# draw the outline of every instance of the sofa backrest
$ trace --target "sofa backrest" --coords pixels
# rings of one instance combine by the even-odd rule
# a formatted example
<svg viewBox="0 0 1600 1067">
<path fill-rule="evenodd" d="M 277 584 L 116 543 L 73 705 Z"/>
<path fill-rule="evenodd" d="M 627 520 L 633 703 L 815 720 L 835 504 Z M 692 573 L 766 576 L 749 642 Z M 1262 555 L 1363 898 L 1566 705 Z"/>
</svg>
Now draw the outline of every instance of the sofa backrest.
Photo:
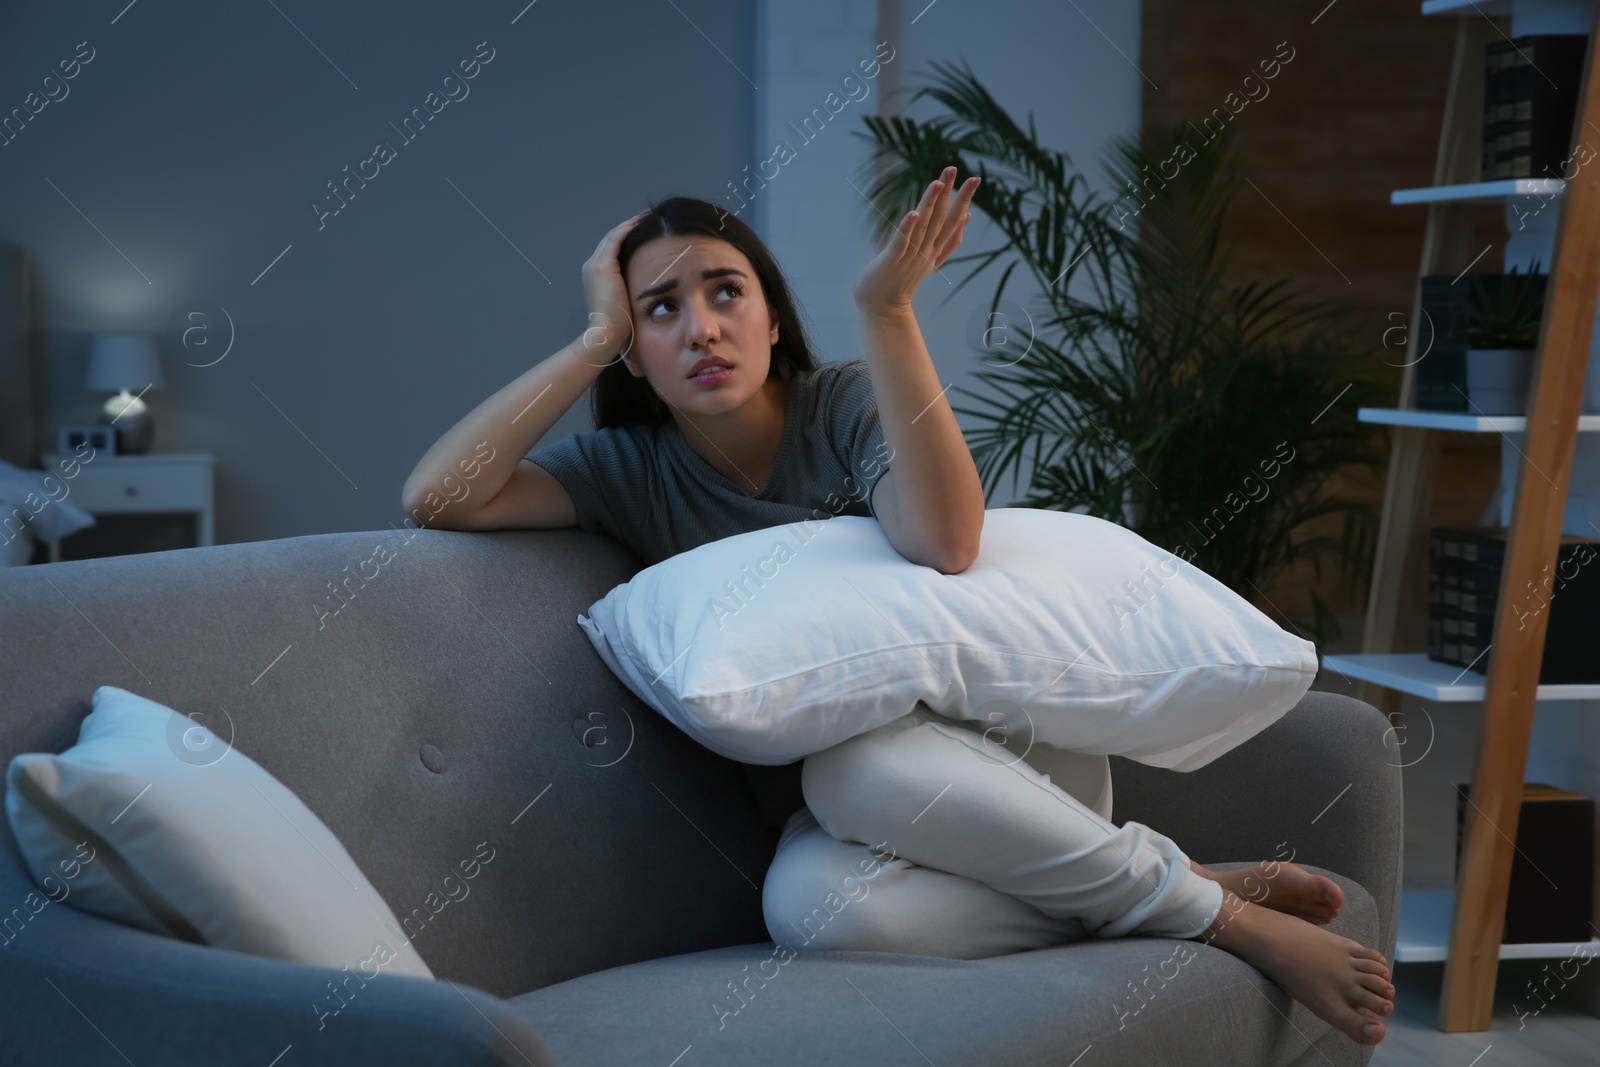
<svg viewBox="0 0 1600 1067">
<path fill-rule="evenodd" d="M 97 686 L 116 685 L 196 717 L 292 789 L 332 830 L 404 924 L 411 942 L 436 974 L 507 997 L 604 968 L 701 949 L 766 941 L 759 889 L 776 843 L 740 765 L 701 747 L 637 699 L 606 667 L 574 620 L 638 569 L 639 560 L 608 538 L 570 528 L 476 533 L 429 530 L 336 533 L 0 570 L 0 673 L 7 693 L 0 714 L 0 758 L 70 748 Z M 0 862 L 22 863 L 8 824 L 0 819 Z"/>
</svg>

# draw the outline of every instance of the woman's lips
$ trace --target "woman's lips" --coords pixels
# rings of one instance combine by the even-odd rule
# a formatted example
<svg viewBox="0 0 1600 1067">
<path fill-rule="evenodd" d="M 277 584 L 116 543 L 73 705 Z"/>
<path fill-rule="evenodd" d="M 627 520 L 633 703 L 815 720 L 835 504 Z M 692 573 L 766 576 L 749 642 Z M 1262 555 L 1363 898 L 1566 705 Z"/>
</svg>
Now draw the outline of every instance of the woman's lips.
<svg viewBox="0 0 1600 1067">
<path fill-rule="evenodd" d="M 709 367 L 700 373 L 690 378 L 691 383 L 707 385 L 716 384 L 724 381 L 731 376 L 732 368 L 723 366 Z"/>
</svg>

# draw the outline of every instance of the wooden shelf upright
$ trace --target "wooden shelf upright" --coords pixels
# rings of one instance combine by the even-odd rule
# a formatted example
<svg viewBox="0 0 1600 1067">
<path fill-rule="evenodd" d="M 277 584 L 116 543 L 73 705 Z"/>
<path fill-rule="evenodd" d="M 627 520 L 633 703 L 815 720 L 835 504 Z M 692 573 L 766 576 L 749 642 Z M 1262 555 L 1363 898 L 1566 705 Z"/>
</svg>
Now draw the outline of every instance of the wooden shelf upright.
<svg viewBox="0 0 1600 1067">
<path fill-rule="evenodd" d="M 1443 1031 L 1489 1030 L 1527 757 L 1549 613 L 1537 612 L 1521 626 L 1515 615 L 1516 591 L 1537 585 L 1542 568 L 1556 566 L 1600 286 L 1600 158 L 1581 165 L 1574 158 L 1565 181 L 1535 183 L 1559 187 L 1559 220 L 1530 392 L 1524 442 L 1483 688 L 1484 726 L 1473 779 L 1460 872 L 1456 881 L 1438 1024 Z M 1367 419 L 1395 424 L 1362 656 L 1325 658 L 1327 666 L 1365 680 L 1362 696 L 1394 719 L 1403 692 L 1425 692 L 1396 678 L 1417 665 L 1417 653 L 1397 647 L 1414 632 L 1424 606 L 1426 543 L 1437 446 L 1435 430 L 1450 423 L 1415 416 L 1416 366 L 1425 353 L 1424 329 L 1410 330 L 1398 411 Z M 1411 323 L 1422 322 L 1421 275 L 1466 271 L 1475 260 L 1463 204 L 1532 192 L 1518 181 L 1479 183 L 1484 45 L 1509 35 L 1504 1 L 1464 7 L 1453 0 L 1427 0 L 1423 13 L 1461 15 L 1432 190 L 1397 192 L 1394 203 L 1428 202 L 1428 215 Z M 1600 0 L 1591 0 L 1590 29 L 1574 128 L 1578 146 L 1600 127 L 1600 82 L 1592 77 L 1596 33 L 1600 28 Z"/>
</svg>

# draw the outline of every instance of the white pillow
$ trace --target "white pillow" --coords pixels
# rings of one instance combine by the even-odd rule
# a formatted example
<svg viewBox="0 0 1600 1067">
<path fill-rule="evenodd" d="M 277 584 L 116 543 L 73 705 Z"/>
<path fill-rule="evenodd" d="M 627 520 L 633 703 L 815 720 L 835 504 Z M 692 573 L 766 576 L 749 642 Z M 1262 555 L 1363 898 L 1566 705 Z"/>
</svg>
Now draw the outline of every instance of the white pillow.
<svg viewBox="0 0 1600 1067">
<path fill-rule="evenodd" d="M 634 693 L 703 745 L 733 759 L 754 764 L 789 763 L 908 713 L 919 700 L 946 718 L 983 721 L 992 707 L 1020 707 L 997 735 L 1089 754 L 1120 755 L 1149 765 L 1183 771 L 1199 768 L 1260 732 L 1301 700 L 1317 673 L 1315 645 L 1288 632 L 1212 576 L 1117 524 L 1084 514 L 1028 508 L 986 510 L 979 557 L 967 570 L 950 576 L 909 561 L 893 547 L 876 518 L 845 515 L 747 532 L 708 543 L 643 569 L 577 619 L 606 663 Z"/>
<path fill-rule="evenodd" d="M 288 789 L 244 753 L 223 744 L 213 732 L 165 706 L 115 686 L 99 686 L 92 696 L 93 711 L 82 720 L 78 742 L 61 755 L 30 753 L 15 756 L 7 772 L 6 812 L 23 856 L 38 884 L 74 858 L 81 863 L 70 899 L 81 910 L 150 931 L 226 949 L 299 962 L 356 969 L 370 979 L 380 967 L 394 973 L 433 978 L 393 914 L 332 832 Z M 92 851 L 87 862 L 79 848 L 84 841 Z"/>
</svg>

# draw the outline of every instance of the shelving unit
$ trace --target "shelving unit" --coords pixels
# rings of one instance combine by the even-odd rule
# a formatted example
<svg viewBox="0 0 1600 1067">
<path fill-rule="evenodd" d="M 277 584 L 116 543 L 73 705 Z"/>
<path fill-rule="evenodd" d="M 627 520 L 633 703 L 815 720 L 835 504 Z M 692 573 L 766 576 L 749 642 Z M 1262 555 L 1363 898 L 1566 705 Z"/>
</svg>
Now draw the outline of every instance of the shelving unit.
<svg viewBox="0 0 1600 1067">
<path fill-rule="evenodd" d="M 1394 191 L 1390 203 L 1427 205 L 1427 228 L 1410 322 L 1421 322 L 1421 276 L 1468 271 L 1486 252 L 1470 246 L 1465 205 L 1533 196 L 1557 215 L 1547 293 L 1526 417 L 1488 416 L 1415 410 L 1416 365 L 1422 357 L 1420 330 L 1411 330 L 1397 409 L 1361 409 L 1361 420 L 1395 426 L 1362 655 L 1324 656 L 1323 666 L 1364 682 L 1363 697 L 1395 717 L 1403 693 L 1443 702 L 1484 701 L 1485 712 L 1456 889 L 1403 891 L 1395 962 L 1445 961 L 1438 1025 L 1444 1031 L 1488 1031 L 1499 959 L 1550 958 L 1571 956 L 1578 944 L 1532 945 L 1501 943 L 1535 701 L 1600 699 L 1600 685 L 1539 686 L 1548 611 L 1519 626 L 1512 594 L 1556 562 L 1578 432 L 1600 430 L 1600 416 L 1579 413 L 1600 291 L 1600 160 L 1580 168 L 1569 178 L 1476 182 L 1480 164 L 1483 56 L 1487 42 L 1545 30 L 1507 28 L 1503 20 L 1585 14 L 1589 37 L 1574 129 L 1600 135 L 1600 82 L 1591 77 L 1600 0 L 1589 0 L 1588 9 L 1542 0 L 1424 0 L 1422 14 L 1459 16 L 1456 46 L 1433 186 Z M 1421 616 L 1418 578 L 1423 572 L 1438 429 L 1522 434 L 1520 462 L 1486 677 L 1398 647 Z"/>
</svg>

